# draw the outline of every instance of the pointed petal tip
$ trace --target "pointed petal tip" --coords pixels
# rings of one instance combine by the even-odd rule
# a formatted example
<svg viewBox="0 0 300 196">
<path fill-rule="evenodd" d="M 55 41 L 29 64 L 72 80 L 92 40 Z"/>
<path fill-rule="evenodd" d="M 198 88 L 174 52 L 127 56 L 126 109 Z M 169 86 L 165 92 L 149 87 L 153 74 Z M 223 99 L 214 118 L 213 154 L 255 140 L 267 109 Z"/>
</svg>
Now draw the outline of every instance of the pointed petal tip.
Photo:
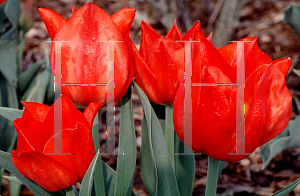
<svg viewBox="0 0 300 196">
<path fill-rule="evenodd" d="M 61 15 L 54 11 L 50 9 L 46 8 L 39 8 L 38 11 L 41 18 L 45 24 L 48 31 L 49 35 L 51 39 L 52 40 L 53 40 L 55 36 L 59 31 L 65 24 L 66 23 L 66 19 L 64 19 Z"/>
<path fill-rule="evenodd" d="M 77 10 L 78 9 L 72 6 L 70 6 L 72 11 L 72 14 L 74 14 Z"/>
</svg>

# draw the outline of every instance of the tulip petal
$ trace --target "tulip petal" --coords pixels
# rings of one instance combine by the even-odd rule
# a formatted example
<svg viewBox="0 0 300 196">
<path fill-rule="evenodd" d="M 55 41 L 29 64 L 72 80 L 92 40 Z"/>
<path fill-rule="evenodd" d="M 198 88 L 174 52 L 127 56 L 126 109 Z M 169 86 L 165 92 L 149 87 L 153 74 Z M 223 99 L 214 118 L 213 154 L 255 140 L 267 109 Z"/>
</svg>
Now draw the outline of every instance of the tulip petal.
<svg viewBox="0 0 300 196">
<path fill-rule="evenodd" d="M 23 104 L 24 108 L 25 108 L 23 113 L 22 118 L 35 120 L 37 121 L 44 122 L 47 115 L 50 109 L 50 106 L 45 105 L 40 103 L 34 102 L 22 102 L 24 101 L 20 102 Z"/>
<path fill-rule="evenodd" d="M 89 126 L 88 126 L 91 130 L 92 128 L 94 119 L 99 110 L 102 103 L 102 101 L 97 101 L 99 102 L 93 102 L 88 105 L 85 109 L 83 113 L 83 114 L 87 121 Z"/>
<path fill-rule="evenodd" d="M 246 78 L 257 68 L 261 65 L 266 64 L 272 63 L 272 59 L 266 54 L 260 50 L 257 44 L 257 38 L 248 37 L 241 40 L 242 41 L 248 41 L 244 43 L 245 57 L 245 78 Z M 237 63 L 237 43 L 235 43 L 219 48 L 219 52 L 221 55 L 229 65 L 235 69 L 236 69 Z"/>
<path fill-rule="evenodd" d="M 182 39 L 184 40 L 188 40 L 192 39 L 194 41 L 200 40 L 201 38 L 205 37 L 203 33 L 201 31 L 201 25 L 199 20 L 197 23 L 194 23 L 192 28 L 188 31 L 186 33 Z"/>
<path fill-rule="evenodd" d="M 156 40 L 157 39 L 161 38 L 162 36 L 157 33 L 152 27 L 143 21 L 141 23 L 141 36 L 140 53 L 142 57 L 143 57 L 146 62 L 148 62 L 148 58 L 149 48 L 152 42 Z"/>
<path fill-rule="evenodd" d="M 21 118 L 14 120 L 14 124 L 17 132 L 18 133 L 17 148 L 19 152 L 23 152 L 34 151 L 41 153 L 42 153 L 44 146 L 49 139 L 50 137 L 50 133 L 48 128 L 44 126 L 44 124 L 38 121 L 33 120 L 29 119 L 19 119 Z"/>
<path fill-rule="evenodd" d="M 35 151 L 34 147 L 32 146 L 24 134 L 23 134 L 21 129 L 19 128 L 17 123 L 16 123 L 18 119 L 16 120 L 15 120 L 14 124 L 18 135 L 17 146 L 17 150 L 18 148 L 19 152 L 28 152 Z"/>
<path fill-rule="evenodd" d="M 208 41 L 212 42 L 212 40 L 213 32 L 211 32 L 207 38 Z"/>
<path fill-rule="evenodd" d="M 45 145 L 43 152 L 46 156 L 58 162 L 75 173 L 77 172 L 76 163 L 75 164 L 74 142 L 74 129 L 64 129 L 56 133 L 54 137 L 53 135 Z"/>
<path fill-rule="evenodd" d="M 246 142 L 246 152 L 253 152 L 256 147 L 260 146 L 269 141 L 281 133 L 282 130 L 287 126 L 292 110 L 292 97 L 288 89 L 285 85 L 285 81 L 284 76 L 281 71 L 276 68 L 271 64 L 265 64 L 256 69 L 246 80 L 245 95 L 245 107 L 246 111 L 245 115 L 246 129 L 246 134 L 245 138 Z"/>
<path fill-rule="evenodd" d="M 183 37 L 177 26 L 176 22 L 176 18 L 175 21 L 172 27 L 166 35 L 165 38 L 169 38 L 173 40 L 173 41 L 177 41 L 182 40 L 182 36 Z"/>
<path fill-rule="evenodd" d="M 62 127 L 61 129 L 71 128 L 72 130 L 75 127 L 77 122 L 80 122 L 87 126 L 88 126 L 88 123 L 83 114 L 78 110 L 75 107 L 71 100 L 66 96 L 62 94 L 51 107 L 47 116 L 45 120 L 45 124 L 51 131 L 54 130 L 54 119 L 61 119 L 62 123 Z M 55 105 L 60 103 L 62 107 L 61 114 L 61 116 L 54 116 L 54 111 Z M 59 114 L 60 113 L 56 114 L 59 115 Z"/>
<path fill-rule="evenodd" d="M 192 82 L 194 83 L 198 83 L 202 81 L 199 81 L 201 74 L 202 68 L 205 66 L 213 66 L 218 68 L 227 76 L 228 76 L 231 82 L 236 82 L 236 69 L 234 69 L 225 61 L 211 42 L 209 42 L 204 36 L 197 42 L 193 43 L 192 52 L 192 61 L 193 65 Z"/>
<path fill-rule="evenodd" d="M 202 119 L 200 121 L 194 120 L 193 126 L 197 127 L 201 126 L 203 137 L 203 151 L 208 155 L 214 158 L 220 160 L 225 159 L 219 155 L 226 155 L 232 152 L 235 147 L 236 137 L 235 127 L 236 123 L 235 121 L 236 117 L 236 87 L 228 85 L 229 86 L 211 86 L 201 87 L 200 95 L 198 90 L 195 89 L 200 87 L 194 87 L 194 88 L 198 98 L 199 96 L 198 103 L 192 107 L 198 108 L 192 118 L 198 119 Z M 225 83 L 230 84 L 231 82 L 229 78 L 218 68 L 209 66 L 209 67 L 203 69 L 203 74 L 202 79 L 203 83 L 208 83 L 212 84 Z M 191 97 L 196 97 L 193 93 Z M 210 140 L 207 138 L 213 138 Z"/>
<path fill-rule="evenodd" d="M 132 42 L 131 41 L 132 46 L 133 62 L 135 73 L 135 79 L 136 83 L 140 86 L 140 88 L 144 90 L 145 94 L 147 94 L 150 101 L 151 102 L 159 104 L 163 104 L 161 95 L 158 90 L 159 88 L 157 83 L 156 82 L 156 77 L 143 58 L 140 53 Z"/>
<path fill-rule="evenodd" d="M 284 76 L 286 76 L 292 64 L 292 59 L 290 58 L 286 58 L 284 59 L 280 59 L 273 61 L 274 66 L 277 68 L 282 72 Z"/>
<path fill-rule="evenodd" d="M 52 41 L 53 40 L 58 31 L 59 32 L 66 23 L 66 19 L 64 19 L 61 15 L 54 11 L 50 9 L 46 8 L 39 8 L 38 11 L 41 18 L 44 22 L 48 31 L 49 35 Z"/>
<path fill-rule="evenodd" d="M 11 153 L 12 155 L 12 160 L 18 171 L 28 178 L 34 181 L 39 185 L 47 190 L 51 192 L 55 192 L 69 187 L 73 185 L 77 180 L 76 174 L 56 161 L 42 154 L 34 152 L 26 153 L 19 154 L 16 150 Z"/>
<path fill-rule="evenodd" d="M 192 147 L 194 151 L 207 154 L 216 159 L 222 159 L 226 157 L 228 153 L 232 152 L 235 146 L 235 106 L 236 102 L 235 97 L 236 88 L 233 86 L 192 86 L 192 111 L 184 111 L 185 89 L 184 80 L 177 92 L 173 107 L 173 117 L 174 127 L 179 138 L 184 142 L 184 112 L 192 112 L 192 133 L 187 133 L 192 135 Z M 202 76 L 202 82 L 205 83 L 215 84 L 220 83 L 231 83 L 230 79 L 225 75 L 224 75 L 220 69 L 212 66 L 203 67 Z M 223 155 L 226 156 L 219 157 Z"/>
<path fill-rule="evenodd" d="M 77 10 L 77 8 L 71 6 L 72 12 L 73 15 Z"/>
<path fill-rule="evenodd" d="M 113 21 L 118 27 L 125 40 L 129 35 L 129 34 L 133 20 L 134 20 L 135 14 L 136 9 L 132 8 L 127 8 L 127 7 L 120 10 L 112 15 L 111 14 L 111 18 Z"/>
<path fill-rule="evenodd" d="M 76 126 L 74 136 L 74 145 L 73 143 L 74 149 L 74 155 L 76 163 L 77 169 L 77 174 L 80 182 L 83 178 L 88 168 L 96 153 L 94 145 L 92 136 L 91 129 L 88 129 L 85 125 L 81 123 L 77 123 Z"/>
<path fill-rule="evenodd" d="M 182 79 L 178 77 L 178 71 L 183 72 L 183 67 L 179 70 L 174 61 L 174 55 L 176 51 L 182 48 L 180 44 L 175 41 L 168 39 L 160 38 L 151 43 L 149 48 L 148 59 L 147 63 L 149 67 L 152 71 L 156 78 L 156 82 L 160 88 L 156 90 L 161 93 L 162 102 L 165 104 L 172 104 L 174 100 L 175 94 L 179 86 L 179 82 Z"/>
</svg>

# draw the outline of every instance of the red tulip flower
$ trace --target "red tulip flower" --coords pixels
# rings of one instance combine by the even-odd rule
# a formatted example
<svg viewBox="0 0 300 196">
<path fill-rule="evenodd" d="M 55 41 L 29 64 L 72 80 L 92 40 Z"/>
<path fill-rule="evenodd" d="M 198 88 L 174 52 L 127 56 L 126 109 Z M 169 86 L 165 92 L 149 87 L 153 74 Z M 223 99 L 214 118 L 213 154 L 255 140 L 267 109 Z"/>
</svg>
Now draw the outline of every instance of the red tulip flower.
<svg viewBox="0 0 300 196">
<path fill-rule="evenodd" d="M 12 151 L 12 160 L 18 171 L 28 178 L 34 181 L 42 187 L 51 192 L 55 192 L 69 187 L 78 181 L 82 180 L 93 158 L 96 154 L 91 132 L 94 118 L 100 107 L 102 102 L 93 102 L 87 106 L 83 113 L 77 110 L 69 98 L 63 95 L 50 107 L 36 102 L 22 102 L 25 108 L 22 118 L 18 118 L 14 122 L 15 127 L 18 134 L 17 145 L 17 150 Z M 54 107 L 58 100 L 62 105 L 62 129 L 58 134 L 54 135 Z M 62 153 L 67 153 L 64 155 L 54 155 L 54 140 L 59 134 L 62 138 Z"/>
<path fill-rule="evenodd" d="M 256 42 L 256 38 L 246 38 L 241 41 L 252 41 L 244 43 L 245 71 L 244 106 L 245 130 L 245 142 L 244 146 L 237 145 L 236 115 L 237 87 L 233 85 L 205 86 L 192 86 L 192 134 L 192 143 L 187 144 L 196 152 L 204 153 L 213 158 L 218 160 L 229 161 L 238 161 L 250 155 L 228 155 L 237 152 L 237 146 L 245 149 L 245 153 L 251 153 L 258 147 L 269 141 L 281 133 L 287 125 L 292 111 L 292 98 L 285 84 L 285 77 L 292 63 L 291 58 L 272 61 L 269 56 L 261 51 Z M 192 74 L 191 83 L 200 83 L 229 84 L 237 82 L 237 42 L 221 48 L 218 50 L 209 42 L 205 39 L 201 38 L 199 43 L 194 43 L 192 47 Z M 184 80 L 176 94 L 173 117 L 175 131 L 181 140 L 184 141 L 184 105 L 185 87 Z"/>
<path fill-rule="evenodd" d="M 102 101 L 105 105 L 107 90 L 106 86 L 107 82 L 107 62 L 108 58 L 107 49 L 107 41 L 115 41 L 114 46 L 114 101 L 118 101 L 125 94 L 134 74 L 131 62 L 131 57 L 128 44 L 130 28 L 135 14 L 135 9 L 129 8 L 125 8 L 110 16 L 101 9 L 92 3 L 88 3 L 78 10 L 72 8 L 73 15 L 69 19 L 65 19 L 60 15 L 54 11 L 46 8 L 40 8 L 39 13 L 47 28 L 49 34 L 52 41 L 70 41 L 68 42 L 63 42 L 61 46 L 62 65 L 61 66 L 61 84 L 58 84 L 62 94 L 66 95 L 76 104 L 86 106 L 90 103 L 96 101 Z M 55 54 L 55 47 L 52 43 L 51 54 L 51 67 L 54 74 Z"/>
<path fill-rule="evenodd" d="M 0 0 L 0 4 L 1 4 L 7 1 L 5 0 Z"/>
<path fill-rule="evenodd" d="M 176 51 L 184 48 L 184 43 L 179 41 L 185 40 L 189 40 L 194 37 L 197 39 L 194 35 L 198 31 L 197 36 L 205 37 L 204 35 L 200 30 L 200 22 L 194 24 L 194 25 L 183 37 L 178 29 L 175 22 L 173 26 L 164 38 L 160 35 L 146 23 L 142 21 L 141 26 L 142 33 L 141 38 L 140 52 L 137 50 L 135 46 L 133 46 L 133 54 L 136 82 L 145 93 L 150 101 L 151 102 L 162 105 L 172 105 L 174 101 L 176 91 L 178 90 L 180 82 L 184 76 L 184 65 L 175 63 L 175 58 L 181 58 L 184 62 L 184 56 L 175 56 Z"/>
</svg>

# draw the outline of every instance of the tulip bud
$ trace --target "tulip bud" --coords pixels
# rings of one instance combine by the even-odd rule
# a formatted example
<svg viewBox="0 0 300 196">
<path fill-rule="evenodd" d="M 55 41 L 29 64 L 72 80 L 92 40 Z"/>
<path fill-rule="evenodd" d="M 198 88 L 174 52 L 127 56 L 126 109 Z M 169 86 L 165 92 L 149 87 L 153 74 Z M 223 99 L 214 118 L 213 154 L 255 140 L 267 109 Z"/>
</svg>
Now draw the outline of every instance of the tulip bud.
<svg viewBox="0 0 300 196">
<path fill-rule="evenodd" d="M 25 33 L 31 28 L 33 27 L 34 21 L 33 9 L 33 5 L 35 1 L 36 0 L 26 0 L 21 11 L 19 22 L 22 29 Z"/>
</svg>

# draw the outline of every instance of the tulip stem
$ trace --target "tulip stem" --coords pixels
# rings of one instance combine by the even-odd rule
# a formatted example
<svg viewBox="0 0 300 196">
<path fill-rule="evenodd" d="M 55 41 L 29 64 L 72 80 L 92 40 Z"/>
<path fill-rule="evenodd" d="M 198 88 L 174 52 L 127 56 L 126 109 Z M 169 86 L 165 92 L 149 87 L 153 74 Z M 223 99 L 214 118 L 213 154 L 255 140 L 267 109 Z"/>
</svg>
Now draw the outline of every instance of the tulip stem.
<svg viewBox="0 0 300 196">
<path fill-rule="evenodd" d="M 216 195 L 216 191 L 218 179 L 219 161 L 220 160 L 216 160 L 208 156 L 208 166 L 207 181 L 206 185 L 205 196 L 214 196 Z"/>
<path fill-rule="evenodd" d="M 168 150 L 172 166 L 173 166 L 173 169 L 175 169 L 175 154 L 174 147 L 175 149 L 174 142 L 174 134 L 173 117 L 173 107 L 167 106 L 166 107 L 165 125 L 165 136 Z"/>
<path fill-rule="evenodd" d="M 65 189 L 66 193 L 67 196 L 75 196 L 75 194 L 72 186 L 70 187 Z"/>
</svg>

